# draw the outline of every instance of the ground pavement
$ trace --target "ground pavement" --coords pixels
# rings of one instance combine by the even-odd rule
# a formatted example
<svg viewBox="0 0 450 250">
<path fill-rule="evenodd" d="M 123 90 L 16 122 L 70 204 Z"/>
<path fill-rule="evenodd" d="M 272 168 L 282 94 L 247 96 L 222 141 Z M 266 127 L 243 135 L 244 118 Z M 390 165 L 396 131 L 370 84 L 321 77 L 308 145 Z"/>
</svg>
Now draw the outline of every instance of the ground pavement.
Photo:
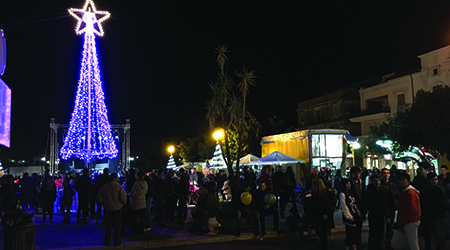
<svg viewBox="0 0 450 250">
<path fill-rule="evenodd" d="M 56 213 L 53 218 L 54 224 L 47 224 L 41 227 L 42 219 L 42 215 L 37 213 L 34 217 L 36 228 L 35 226 L 36 249 L 41 250 L 63 250 L 82 249 L 86 250 L 91 249 L 140 249 L 199 244 L 243 240 L 253 240 L 254 236 L 251 229 L 244 230 L 240 237 L 228 234 L 206 235 L 201 235 L 189 232 L 188 229 L 191 225 L 190 223 L 182 224 L 173 224 L 160 227 L 152 225 L 151 230 L 143 235 L 131 235 L 127 228 L 121 238 L 123 244 L 120 246 L 103 247 L 104 228 L 102 224 L 95 224 L 94 220 L 89 220 L 89 224 L 75 224 L 75 214 L 72 213 L 70 224 L 62 224 L 63 217 L 60 213 Z M 267 238 L 272 238 L 277 237 L 288 231 L 288 227 L 285 223 L 285 219 L 281 218 L 280 219 L 278 232 L 273 231 L 273 216 L 266 217 Z M 345 231 L 344 227 L 341 222 L 341 211 L 335 213 L 336 228 L 332 232 L 341 232 Z M 8 250 L 3 248 L 4 233 L 0 233 L 0 250 Z M 188 223 L 191 219 L 192 218 L 188 218 Z"/>
<path fill-rule="evenodd" d="M 75 214 L 72 214 L 72 222 L 69 224 L 61 224 L 63 218 L 60 213 L 56 213 L 53 218 L 54 224 L 48 224 L 44 226 L 39 226 L 42 222 L 42 214 L 35 214 L 35 221 L 36 225 L 35 229 L 36 247 L 37 250 L 68 250 L 79 249 L 88 250 L 111 249 L 118 250 L 158 248 L 165 247 L 181 246 L 244 240 L 255 240 L 250 228 L 245 230 L 239 238 L 235 236 L 227 234 L 207 235 L 201 235 L 194 233 L 190 233 L 187 229 L 191 226 L 189 223 L 183 224 L 173 224 L 160 227 L 153 225 L 150 232 L 147 232 L 143 235 L 135 236 L 130 234 L 128 228 L 121 237 L 123 244 L 120 246 L 103 247 L 104 227 L 100 224 L 95 224 L 94 220 L 90 220 L 88 224 L 75 224 Z M 265 238 L 272 238 L 289 236 L 289 231 L 284 219 L 280 218 L 279 228 L 278 232 L 273 231 L 273 217 L 266 217 L 267 234 Z M 334 215 L 335 217 L 336 228 L 332 230 L 332 233 L 340 233 L 345 232 L 345 228 L 342 223 L 341 211 L 336 211 Z M 405 240 L 400 233 L 396 233 L 393 240 L 400 249 Z M 0 232 L 0 250 L 8 250 L 3 248 L 4 234 Z M 366 223 L 362 230 L 367 232 L 368 228 Z M 367 239 L 363 237 L 363 242 L 367 247 Z M 450 241 L 447 241 L 448 250 L 450 248 Z M 317 237 L 313 237 L 314 239 L 318 241 Z"/>
</svg>

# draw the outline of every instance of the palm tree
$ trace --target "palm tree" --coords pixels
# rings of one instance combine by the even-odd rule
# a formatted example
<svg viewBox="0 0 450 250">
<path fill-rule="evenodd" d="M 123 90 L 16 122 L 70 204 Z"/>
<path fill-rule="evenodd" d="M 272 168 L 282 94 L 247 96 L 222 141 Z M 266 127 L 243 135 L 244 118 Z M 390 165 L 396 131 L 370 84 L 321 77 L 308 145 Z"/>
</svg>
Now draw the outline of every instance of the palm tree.
<svg viewBox="0 0 450 250">
<path fill-rule="evenodd" d="M 224 75 L 224 66 L 226 61 L 228 61 L 227 55 L 225 54 L 230 52 L 228 46 L 227 46 L 223 44 L 217 44 L 217 46 L 215 49 L 217 54 L 218 54 L 217 60 L 218 66 L 219 66 L 221 70 L 221 74 Z"/>
<path fill-rule="evenodd" d="M 245 122 L 246 110 L 246 97 L 249 92 L 250 86 L 256 86 L 256 77 L 257 79 L 256 72 L 255 70 L 249 71 L 247 68 L 243 67 L 243 71 L 241 72 L 235 71 L 235 75 L 241 79 L 239 83 L 237 88 L 240 90 L 242 97 L 243 102 L 242 107 L 242 116 L 239 123 L 238 132 L 238 145 L 237 156 L 236 171 L 239 171 L 239 166 L 240 154 L 242 146 L 243 127 Z"/>
</svg>

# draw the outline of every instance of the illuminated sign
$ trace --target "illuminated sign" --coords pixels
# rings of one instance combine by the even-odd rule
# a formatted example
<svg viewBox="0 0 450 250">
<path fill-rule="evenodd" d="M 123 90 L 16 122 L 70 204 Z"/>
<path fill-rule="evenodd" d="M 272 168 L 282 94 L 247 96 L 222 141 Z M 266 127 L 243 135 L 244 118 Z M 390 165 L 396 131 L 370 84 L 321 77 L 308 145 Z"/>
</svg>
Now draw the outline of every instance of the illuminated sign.
<svg viewBox="0 0 450 250">
<path fill-rule="evenodd" d="M 11 112 L 11 90 L 7 85 L 1 78 L 0 80 L 0 144 L 6 146 L 6 147 L 10 147 L 10 132 Z"/>
</svg>

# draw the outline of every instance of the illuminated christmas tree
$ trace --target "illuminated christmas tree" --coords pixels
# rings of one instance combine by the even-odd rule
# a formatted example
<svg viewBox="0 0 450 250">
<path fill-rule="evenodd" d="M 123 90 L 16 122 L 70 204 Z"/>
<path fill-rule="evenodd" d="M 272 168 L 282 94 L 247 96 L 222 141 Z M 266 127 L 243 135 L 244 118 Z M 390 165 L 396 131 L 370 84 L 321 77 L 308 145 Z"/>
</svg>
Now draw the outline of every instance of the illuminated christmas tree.
<svg viewBox="0 0 450 250">
<path fill-rule="evenodd" d="M 176 164 L 174 160 L 173 155 L 171 155 L 169 159 L 168 163 L 166 167 L 167 169 L 171 169 L 176 168 Z"/>
<path fill-rule="evenodd" d="M 213 157 L 211 161 L 211 166 L 217 168 L 227 167 L 226 166 L 223 156 L 220 144 L 216 144 L 215 151 Z"/>
<path fill-rule="evenodd" d="M 101 79 L 100 70 L 95 41 L 96 35 L 103 36 L 103 31 L 101 23 L 110 17 L 110 13 L 105 11 L 97 11 L 92 0 L 86 0 L 83 9 L 69 9 L 69 13 L 78 20 L 76 31 L 78 35 L 84 34 L 84 41 L 80 73 L 74 109 L 69 126 L 67 135 L 65 137 L 63 146 L 60 151 L 61 157 L 66 160 L 73 156 L 89 163 L 95 159 L 111 158 L 116 158 L 118 153 L 108 120 Z"/>
</svg>

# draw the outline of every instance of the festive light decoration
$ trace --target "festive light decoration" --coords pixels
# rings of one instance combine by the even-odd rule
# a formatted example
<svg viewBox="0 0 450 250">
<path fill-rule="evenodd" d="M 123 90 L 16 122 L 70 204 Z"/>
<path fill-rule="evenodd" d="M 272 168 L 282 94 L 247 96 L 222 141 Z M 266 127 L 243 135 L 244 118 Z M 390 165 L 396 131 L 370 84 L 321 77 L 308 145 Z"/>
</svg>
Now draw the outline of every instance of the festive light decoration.
<svg viewBox="0 0 450 250">
<path fill-rule="evenodd" d="M 219 168 L 227 166 L 226 165 L 223 156 L 220 144 L 216 144 L 215 151 L 212 159 L 211 162 L 212 167 Z"/>
<path fill-rule="evenodd" d="M 173 155 L 171 155 L 169 159 L 168 163 L 166 167 L 167 169 L 171 169 L 176 168 L 176 164 L 174 160 Z"/>
<path fill-rule="evenodd" d="M 108 18 L 110 14 L 104 11 L 97 11 L 92 0 L 87 0 L 83 9 L 69 9 L 69 13 L 78 19 L 78 23 L 76 31 L 77 34 L 84 34 L 84 41 L 80 73 L 74 109 L 67 134 L 64 140 L 64 144 L 60 151 L 61 157 L 66 160 L 72 156 L 90 162 L 95 159 L 111 158 L 116 158 L 118 153 L 108 120 L 101 79 L 95 40 L 95 34 L 102 36 L 103 32 L 100 23 Z M 102 16 L 99 20 L 96 16 Z"/>
<path fill-rule="evenodd" d="M 85 4 L 83 9 L 77 9 L 73 8 L 69 9 L 69 13 L 78 20 L 76 28 L 76 34 L 80 35 L 84 33 L 84 32 L 89 33 L 93 32 L 99 36 L 103 36 L 104 33 L 102 28 L 101 23 L 110 17 L 110 13 L 106 11 L 97 11 L 94 4 L 92 0 L 86 0 Z M 97 19 L 98 16 L 101 19 Z"/>
</svg>

